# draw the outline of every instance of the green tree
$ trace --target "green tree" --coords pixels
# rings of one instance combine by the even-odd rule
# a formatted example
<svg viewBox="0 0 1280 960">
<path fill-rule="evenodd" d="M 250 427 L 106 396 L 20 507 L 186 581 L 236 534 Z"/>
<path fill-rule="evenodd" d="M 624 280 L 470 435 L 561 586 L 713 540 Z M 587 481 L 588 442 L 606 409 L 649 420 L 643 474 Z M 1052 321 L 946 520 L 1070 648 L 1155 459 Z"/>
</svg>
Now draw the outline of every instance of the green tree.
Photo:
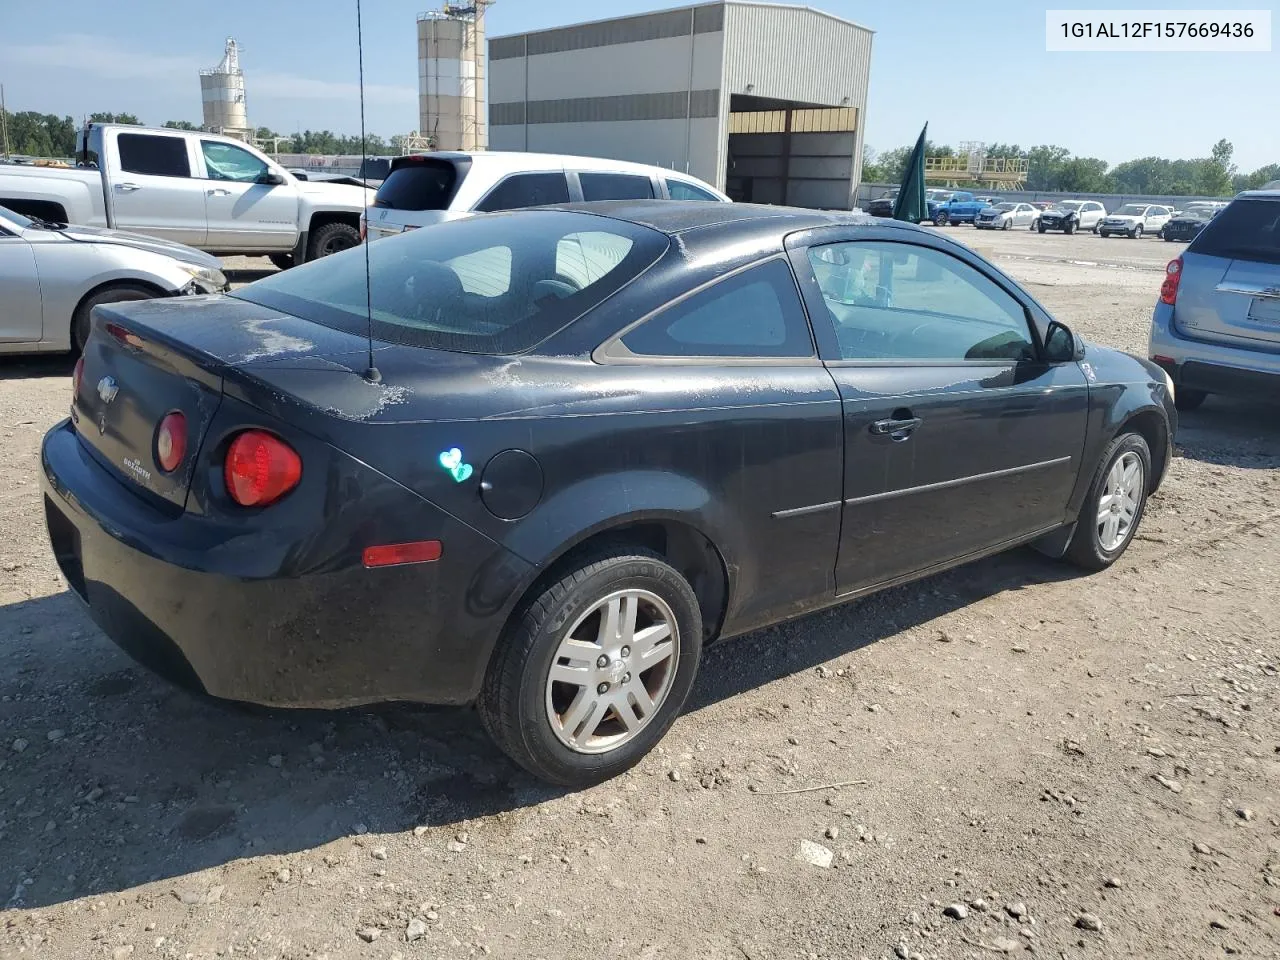
<svg viewBox="0 0 1280 960">
<path fill-rule="evenodd" d="M 1103 160 L 1096 158 L 1072 158 L 1064 161 L 1058 169 L 1058 181 L 1055 189 L 1066 192 L 1085 193 L 1100 193 L 1109 191 L 1110 183 L 1107 173 L 1108 164 Z"/>
<path fill-rule="evenodd" d="M 168 120 L 163 123 L 163 128 L 187 131 L 199 131 L 200 127 L 186 120 Z"/>
<path fill-rule="evenodd" d="M 95 112 L 89 115 L 89 122 L 94 123 L 109 123 L 133 125 L 143 125 L 138 117 L 130 113 Z"/>
<path fill-rule="evenodd" d="M 1261 188 L 1264 184 L 1280 179 L 1280 163 L 1262 167 L 1248 174 L 1237 174 L 1232 180 L 1232 191 L 1237 192 Z"/>
<path fill-rule="evenodd" d="M 1070 157 L 1070 151 L 1064 147 L 1053 145 L 1038 145 L 1027 151 L 1028 171 L 1026 185 L 1029 190 L 1058 190 L 1063 166 Z"/>
</svg>

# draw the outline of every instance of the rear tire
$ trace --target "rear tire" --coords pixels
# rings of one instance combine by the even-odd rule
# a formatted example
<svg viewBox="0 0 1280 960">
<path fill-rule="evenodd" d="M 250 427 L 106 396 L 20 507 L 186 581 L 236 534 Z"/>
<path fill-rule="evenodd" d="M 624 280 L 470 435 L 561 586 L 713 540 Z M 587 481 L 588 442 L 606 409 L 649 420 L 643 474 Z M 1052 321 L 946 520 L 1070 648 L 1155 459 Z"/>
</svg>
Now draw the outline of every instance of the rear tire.
<svg viewBox="0 0 1280 960">
<path fill-rule="evenodd" d="M 71 322 L 71 353 L 75 355 L 82 353 L 90 331 L 92 309 L 98 305 L 110 303 L 137 301 L 155 298 L 160 295 L 156 290 L 136 284 L 122 284 L 101 290 L 81 302 L 77 308 Z"/>
<path fill-rule="evenodd" d="M 1204 391 L 1178 387 L 1175 391 L 1175 408 L 1182 412 L 1195 410 L 1201 406 L 1207 398 L 1208 394 Z"/>
<path fill-rule="evenodd" d="M 1011 230 L 1013 225 L 1011 219 L 1006 219 L 1002 226 L 1002 230 Z"/>
<path fill-rule="evenodd" d="M 948 218 L 946 214 L 940 213 L 934 217 L 934 225 L 938 227 L 944 227 L 948 225 Z"/>
<path fill-rule="evenodd" d="M 281 271 L 290 269 L 295 265 L 293 255 L 285 253 L 273 253 L 269 255 L 270 261 Z"/>
<path fill-rule="evenodd" d="M 331 222 L 321 226 L 311 233 L 308 243 L 307 261 L 310 261 L 359 246 L 360 236 L 357 228 L 343 222 Z"/>
<path fill-rule="evenodd" d="M 1136 533 L 1144 512 L 1151 472 L 1151 455 L 1146 440 L 1137 432 L 1126 432 L 1116 437 L 1104 451 L 1092 484 L 1078 515 L 1074 533 L 1064 558 L 1082 568 L 1093 571 L 1105 569 L 1122 555 Z"/>
<path fill-rule="evenodd" d="M 513 618 L 490 662 L 476 705 L 487 733 L 510 758 L 539 779 L 579 790 L 612 778 L 638 763 L 661 739 L 681 711 L 696 676 L 702 645 L 702 619 L 697 599 L 685 578 L 657 555 L 638 548 L 622 548 L 596 554 L 541 591 Z M 612 633 L 622 646 L 603 640 L 605 617 L 612 608 L 623 629 Z M 662 640 L 640 640 L 646 628 L 634 629 L 641 622 L 650 627 L 665 624 L 669 632 Z M 653 658 L 651 667 L 640 668 L 641 643 L 656 654 L 667 643 L 665 659 Z M 626 610 L 630 608 L 635 650 L 627 646 Z M 649 711 L 643 708 L 637 683 L 652 700 Z M 554 679 L 553 671 L 571 679 Z"/>
</svg>

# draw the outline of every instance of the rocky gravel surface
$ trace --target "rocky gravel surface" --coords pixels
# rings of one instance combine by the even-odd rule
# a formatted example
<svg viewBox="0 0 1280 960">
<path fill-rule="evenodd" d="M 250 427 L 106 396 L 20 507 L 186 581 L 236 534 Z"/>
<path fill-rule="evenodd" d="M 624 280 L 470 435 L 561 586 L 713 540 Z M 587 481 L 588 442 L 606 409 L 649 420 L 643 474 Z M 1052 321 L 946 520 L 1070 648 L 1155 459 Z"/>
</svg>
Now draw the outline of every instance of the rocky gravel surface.
<svg viewBox="0 0 1280 960">
<path fill-rule="evenodd" d="M 549 790 L 517 771 L 487 742 L 471 712 L 396 706 L 337 713 L 256 711 L 194 698 L 137 668 L 93 627 L 61 581 L 46 544 L 36 477 L 39 438 L 67 409 L 69 362 L 7 359 L 0 373 L 0 957 L 201 960 L 208 958 L 733 958 L 985 958 L 997 956 L 1191 958 L 1280 956 L 1280 599 L 1280 407 L 1216 399 L 1184 418 L 1172 471 L 1124 560 L 1093 577 L 1020 550 L 709 650 L 691 705 L 657 752 L 626 776 L 580 794 Z M 994 258 L 1077 332 L 1140 353 L 1163 266 L 1179 244 L 950 229 Z M 229 263 L 243 281 L 263 271 L 256 261 Z"/>
</svg>

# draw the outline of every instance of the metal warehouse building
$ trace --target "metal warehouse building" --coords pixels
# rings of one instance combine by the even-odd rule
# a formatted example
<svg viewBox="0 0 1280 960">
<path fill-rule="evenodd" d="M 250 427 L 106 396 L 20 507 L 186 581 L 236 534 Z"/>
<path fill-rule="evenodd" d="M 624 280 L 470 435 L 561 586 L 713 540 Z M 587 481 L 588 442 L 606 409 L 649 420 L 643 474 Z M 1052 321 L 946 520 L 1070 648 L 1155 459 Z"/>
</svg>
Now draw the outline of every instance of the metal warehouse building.
<svg viewBox="0 0 1280 960">
<path fill-rule="evenodd" d="M 490 149 L 589 155 L 644 162 L 688 172 L 718 186 L 736 200 L 836 209 L 849 208 L 860 176 L 864 121 L 873 31 L 811 8 L 745 0 L 726 1 L 490 39 L 489 46 Z"/>
</svg>

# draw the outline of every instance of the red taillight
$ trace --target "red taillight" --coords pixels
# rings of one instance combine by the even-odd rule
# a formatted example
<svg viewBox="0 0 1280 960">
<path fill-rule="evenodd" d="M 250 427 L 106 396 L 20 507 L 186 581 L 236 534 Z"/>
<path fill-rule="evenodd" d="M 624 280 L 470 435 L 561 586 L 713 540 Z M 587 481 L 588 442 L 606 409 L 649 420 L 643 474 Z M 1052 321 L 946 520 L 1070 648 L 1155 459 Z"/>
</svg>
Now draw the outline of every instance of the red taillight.
<svg viewBox="0 0 1280 960">
<path fill-rule="evenodd" d="M 370 546 L 363 550 L 363 563 L 366 568 L 426 562 L 438 560 L 442 553 L 442 544 L 438 539 L 397 544 Z"/>
<path fill-rule="evenodd" d="M 163 472 L 172 472 L 183 462 L 187 447 L 187 430 L 185 416 L 179 412 L 172 412 L 163 418 L 158 429 L 156 439 L 156 461 Z"/>
<path fill-rule="evenodd" d="M 1166 304 L 1174 305 L 1179 287 L 1183 264 L 1181 257 L 1167 263 L 1166 276 L 1162 284 L 1160 294 L 1160 301 Z"/>
<path fill-rule="evenodd" d="M 244 506 L 264 506 L 277 500 L 296 487 L 301 478 L 302 466 L 298 453 L 277 437 L 264 431 L 250 430 L 236 436 L 227 453 L 224 468 L 224 477 L 228 493 L 235 502 Z"/>
<path fill-rule="evenodd" d="M 78 397 L 82 380 L 84 364 L 84 359 L 82 355 L 77 361 L 74 367 L 72 377 L 73 400 Z"/>
</svg>

